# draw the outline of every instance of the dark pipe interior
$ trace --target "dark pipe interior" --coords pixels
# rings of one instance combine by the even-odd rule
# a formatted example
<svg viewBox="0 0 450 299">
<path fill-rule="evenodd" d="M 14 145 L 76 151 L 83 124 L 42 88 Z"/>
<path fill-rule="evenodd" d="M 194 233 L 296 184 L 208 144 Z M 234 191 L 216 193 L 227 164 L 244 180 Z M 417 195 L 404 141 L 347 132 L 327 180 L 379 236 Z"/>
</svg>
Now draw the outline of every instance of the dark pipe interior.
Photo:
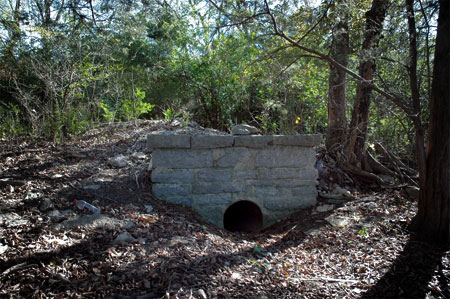
<svg viewBox="0 0 450 299">
<path fill-rule="evenodd" d="M 245 201 L 240 201 L 233 204 L 225 211 L 224 218 L 224 228 L 227 230 L 234 232 L 234 231 L 245 232 L 257 232 L 262 229 L 263 221 L 263 216 L 261 211 L 259 207 L 253 202 L 243 200 Z"/>
</svg>

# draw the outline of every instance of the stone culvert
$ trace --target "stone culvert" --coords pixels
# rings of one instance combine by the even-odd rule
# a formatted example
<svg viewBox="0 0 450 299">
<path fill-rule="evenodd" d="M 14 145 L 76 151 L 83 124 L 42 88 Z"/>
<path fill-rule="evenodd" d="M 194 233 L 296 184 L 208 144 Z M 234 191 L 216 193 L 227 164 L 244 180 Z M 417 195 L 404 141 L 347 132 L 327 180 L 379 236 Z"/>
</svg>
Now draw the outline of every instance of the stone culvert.
<svg viewBox="0 0 450 299">
<path fill-rule="evenodd" d="M 317 195 L 316 187 L 318 174 L 315 168 L 315 152 L 313 148 L 321 142 L 318 135 L 231 136 L 178 134 L 168 131 L 148 134 L 147 145 L 153 149 L 152 160 L 153 167 L 152 176 L 152 187 L 154 195 L 161 200 L 191 207 L 207 220 L 220 227 L 233 231 L 258 231 L 301 209 L 315 204 Z"/>
</svg>

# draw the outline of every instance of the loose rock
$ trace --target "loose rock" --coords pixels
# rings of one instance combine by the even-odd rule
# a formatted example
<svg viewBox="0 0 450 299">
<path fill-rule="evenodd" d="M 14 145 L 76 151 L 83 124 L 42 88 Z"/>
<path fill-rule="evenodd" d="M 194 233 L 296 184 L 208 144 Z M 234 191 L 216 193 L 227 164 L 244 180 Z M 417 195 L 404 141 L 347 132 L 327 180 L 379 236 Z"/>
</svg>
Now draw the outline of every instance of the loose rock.
<svg viewBox="0 0 450 299">
<path fill-rule="evenodd" d="M 128 163 L 123 155 L 119 155 L 108 159 L 108 164 L 112 165 L 112 166 L 120 168 L 124 167 L 128 165 Z"/>
<path fill-rule="evenodd" d="M 240 124 L 233 127 L 231 130 L 232 135 L 248 135 L 255 134 L 259 133 L 259 131 L 256 127 L 244 124 Z"/>
<path fill-rule="evenodd" d="M 137 240 L 127 232 L 125 232 L 119 235 L 115 238 L 114 243 L 118 243 L 122 244 L 136 242 Z"/>
<path fill-rule="evenodd" d="M 316 211 L 320 213 L 329 211 L 333 210 L 334 206 L 334 205 L 329 204 L 331 205 L 325 204 L 327 205 L 323 205 L 316 207 Z"/>
</svg>

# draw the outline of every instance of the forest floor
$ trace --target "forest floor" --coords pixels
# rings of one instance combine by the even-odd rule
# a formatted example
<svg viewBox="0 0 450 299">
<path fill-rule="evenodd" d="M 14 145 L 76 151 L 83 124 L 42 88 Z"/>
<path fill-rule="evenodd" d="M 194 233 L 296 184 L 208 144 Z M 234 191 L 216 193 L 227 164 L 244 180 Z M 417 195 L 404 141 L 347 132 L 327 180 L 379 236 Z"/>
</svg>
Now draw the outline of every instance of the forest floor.
<svg viewBox="0 0 450 299">
<path fill-rule="evenodd" d="M 414 240 L 407 227 L 416 210 L 416 204 L 405 197 L 399 188 L 374 189 L 369 192 L 354 192 L 355 199 L 338 203 L 319 198 L 317 205 L 296 214 L 259 233 L 235 233 L 222 230 L 201 220 L 193 210 L 159 201 L 152 196 L 148 168 L 151 154 L 145 147 L 145 137 L 148 132 L 170 127 L 169 123 L 162 121 L 144 121 L 137 124 L 122 124 L 101 127 L 65 144 L 30 141 L 1 142 L 0 165 L 0 298 L 30 297 L 35 298 L 321 298 L 450 298 L 450 253 Z M 86 200 L 101 209 L 101 215 L 91 215 L 76 210 L 72 200 Z M 118 167 L 110 159 L 123 154 L 126 166 Z"/>
</svg>

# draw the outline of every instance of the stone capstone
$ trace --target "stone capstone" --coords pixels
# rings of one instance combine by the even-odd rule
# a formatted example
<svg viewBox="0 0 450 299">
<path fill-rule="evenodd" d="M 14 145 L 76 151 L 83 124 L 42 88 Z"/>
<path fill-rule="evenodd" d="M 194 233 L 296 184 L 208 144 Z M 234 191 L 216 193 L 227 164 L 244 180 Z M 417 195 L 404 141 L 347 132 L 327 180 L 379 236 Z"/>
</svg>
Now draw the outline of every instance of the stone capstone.
<svg viewBox="0 0 450 299">
<path fill-rule="evenodd" d="M 259 207 L 263 215 L 263 226 L 266 227 L 295 212 L 316 203 L 318 171 L 315 167 L 315 152 L 313 147 L 320 143 L 320 137 L 316 135 L 261 136 L 253 135 L 236 136 L 226 135 L 195 135 L 160 132 L 148 135 L 147 143 L 152 149 L 152 190 L 155 196 L 168 202 L 192 207 L 206 220 L 223 227 L 224 214 L 230 205 L 240 201 L 251 201 Z"/>
</svg>

